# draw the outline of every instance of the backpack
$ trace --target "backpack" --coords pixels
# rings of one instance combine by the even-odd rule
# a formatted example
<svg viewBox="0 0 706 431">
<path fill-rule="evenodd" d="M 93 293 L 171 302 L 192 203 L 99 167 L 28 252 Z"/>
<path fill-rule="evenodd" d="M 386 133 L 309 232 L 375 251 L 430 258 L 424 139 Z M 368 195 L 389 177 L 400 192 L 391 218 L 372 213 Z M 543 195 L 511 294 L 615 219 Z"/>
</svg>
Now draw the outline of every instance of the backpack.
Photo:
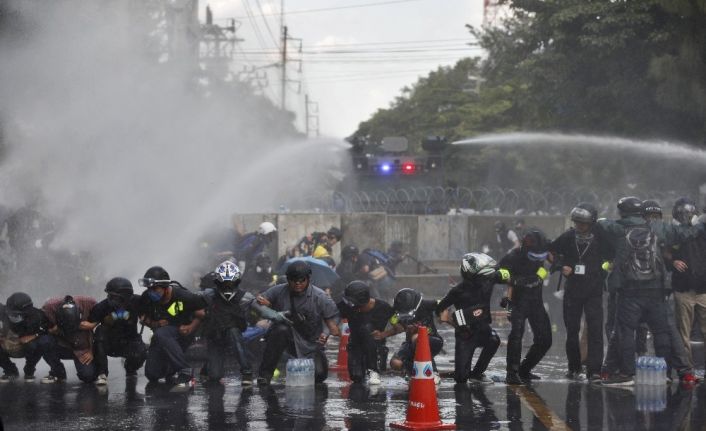
<svg viewBox="0 0 706 431">
<path fill-rule="evenodd" d="M 387 266 L 391 258 L 388 254 L 380 250 L 374 249 L 369 249 L 369 248 L 362 251 L 375 259 L 379 265 Z"/>
<path fill-rule="evenodd" d="M 657 279 L 661 277 L 661 268 L 660 264 L 661 258 L 657 237 L 648 224 L 625 227 L 625 235 L 624 239 L 626 248 L 625 254 L 625 258 L 622 265 L 622 272 L 625 279 L 635 281 L 647 281 Z"/>
</svg>

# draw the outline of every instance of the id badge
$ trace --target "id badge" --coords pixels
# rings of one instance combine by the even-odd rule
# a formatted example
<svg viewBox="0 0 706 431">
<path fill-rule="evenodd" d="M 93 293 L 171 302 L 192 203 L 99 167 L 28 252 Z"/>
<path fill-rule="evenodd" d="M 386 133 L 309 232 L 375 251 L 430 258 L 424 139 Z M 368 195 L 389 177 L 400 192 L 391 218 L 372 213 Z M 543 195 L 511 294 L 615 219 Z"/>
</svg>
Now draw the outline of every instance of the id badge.
<svg viewBox="0 0 706 431">
<path fill-rule="evenodd" d="M 576 264 L 574 270 L 574 274 L 579 275 L 584 275 L 586 270 L 585 265 L 580 264 Z"/>
</svg>

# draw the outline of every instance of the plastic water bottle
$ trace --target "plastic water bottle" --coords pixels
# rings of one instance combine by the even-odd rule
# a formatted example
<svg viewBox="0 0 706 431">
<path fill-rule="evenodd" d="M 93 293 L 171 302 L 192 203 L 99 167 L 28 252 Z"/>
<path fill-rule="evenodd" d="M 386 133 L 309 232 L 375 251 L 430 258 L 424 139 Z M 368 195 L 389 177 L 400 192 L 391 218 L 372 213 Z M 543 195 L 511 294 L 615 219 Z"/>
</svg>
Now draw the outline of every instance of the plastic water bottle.
<svg viewBox="0 0 706 431">
<path fill-rule="evenodd" d="M 659 362 L 659 366 L 658 368 L 659 372 L 657 377 L 658 379 L 656 384 L 660 386 L 661 386 L 665 385 L 667 380 L 666 381 L 667 364 L 665 358 L 660 357 L 659 359 L 658 357 Z"/>
<path fill-rule="evenodd" d="M 650 385 L 654 385 L 656 374 L 656 358 L 652 357 L 648 357 L 646 363 L 645 384 Z"/>
<path fill-rule="evenodd" d="M 314 386 L 314 379 L 315 367 L 313 359 L 309 358 L 295 358 L 288 360 L 286 370 L 287 370 L 286 379 L 286 386 Z"/>
<path fill-rule="evenodd" d="M 637 359 L 636 363 L 636 367 L 635 384 L 640 385 L 644 384 L 645 378 L 645 364 L 646 358 L 643 356 L 641 356 Z"/>
</svg>

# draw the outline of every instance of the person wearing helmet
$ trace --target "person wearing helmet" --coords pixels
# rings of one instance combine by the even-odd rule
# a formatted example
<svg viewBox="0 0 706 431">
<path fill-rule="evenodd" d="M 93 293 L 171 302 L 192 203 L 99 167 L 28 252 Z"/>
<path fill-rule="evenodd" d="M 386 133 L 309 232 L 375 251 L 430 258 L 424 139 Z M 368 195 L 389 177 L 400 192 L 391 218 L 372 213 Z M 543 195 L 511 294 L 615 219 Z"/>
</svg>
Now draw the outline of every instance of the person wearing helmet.
<svg viewBox="0 0 706 431">
<path fill-rule="evenodd" d="M 91 310 L 86 321 L 81 323 L 84 329 L 94 330 L 94 347 L 95 361 L 98 375 L 95 384 L 100 385 L 106 385 L 108 374 L 108 356 L 124 358 L 124 365 L 126 377 L 133 378 L 137 376 L 137 372 L 143 365 L 147 356 L 147 347 L 137 329 L 140 300 L 140 296 L 134 294 L 132 283 L 127 278 L 115 277 L 108 281 L 105 288 L 106 298 L 95 305 Z"/>
<path fill-rule="evenodd" d="M 207 373 L 208 379 L 213 382 L 220 382 L 224 375 L 224 363 L 228 352 L 233 351 L 238 362 L 241 376 L 241 385 L 250 386 L 253 382 L 253 374 L 247 350 L 246 341 L 243 334 L 248 330 L 248 325 L 251 320 L 251 314 L 255 313 L 259 316 L 279 321 L 286 321 L 285 317 L 257 303 L 254 295 L 240 288 L 241 282 L 241 275 L 240 270 L 234 262 L 228 260 L 221 263 L 215 270 L 215 286 L 204 290 L 204 297 L 207 304 L 203 335 L 207 341 L 208 350 Z M 260 336 L 263 332 L 257 332 Z"/>
<path fill-rule="evenodd" d="M 49 322 L 48 332 L 54 335 L 56 342 L 56 355 L 63 360 L 73 360 L 79 379 L 87 384 L 95 381 L 97 376 L 97 370 L 93 352 L 93 331 L 84 325 L 95 303 L 96 299 L 86 296 L 68 296 L 50 298 L 44 304 L 42 308 Z M 65 378 L 65 371 L 59 375 L 52 374 L 42 379 L 41 383 L 57 383 Z"/>
<path fill-rule="evenodd" d="M 440 384 L 440 378 L 436 369 L 435 357 L 443 347 L 443 338 L 438 334 L 435 323 L 435 312 L 438 301 L 431 299 L 424 299 L 421 293 L 409 288 L 403 288 L 398 291 L 393 300 L 393 307 L 395 314 L 390 321 L 393 326 L 393 334 L 405 332 L 406 336 L 398 351 L 394 354 L 390 362 L 391 369 L 399 371 L 404 370 L 408 376 L 412 374 L 414 363 L 414 356 L 416 348 L 417 335 L 419 327 L 424 326 L 428 329 L 430 347 L 434 372 L 434 379 L 436 384 Z"/>
<path fill-rule="evenodd" d="M 335 303 L 324 291 L 310 283 L 312 269 L 306 261 L 295 261 L 288 265 L 285 273 L 287 282 L 270 288 L 257 297 L 257 302 L 287 316 L 290 322 L 274 322 L 267 333 L 263 359 L 260 366 L 258 380 L 258 385 L 269 385 L 278 361 L 285 350 L 295 358 L 313 358 L 315 365 L 315 382 L 320 383 L 328 377 L 328 364 L 324 349 L 330 335 L 339 336 L 340 332 L 337 324 L 338 310 Z"/>
<path fill-rule="evenodd" d="M 277 233 L 277 229 L 273 223 L 269 222 L 262 222 L 258 227 L 255 232 L 248 233 L 242 236 L 235 247 L 234 257 L 237 263 L 239 263 L 241 268 L 247 269 L 249 265 L 253 264 L 255 256 L 262 252 L 266 251 L 271 242 L 276 238 Z"/>
<path fill-rule="evenodd" d="M 702 234 L 681 244 L 673 246 L 670 250 L 671 258 L 669 268 L 672 273 L 671 283 L 674 294 L 676 317 L 676 325 L 682 345 L 684 346 L 688 365 L 693 369 L 694 365 L 691 346 L 692 329 L 696 320 L 702 337 L 706 337 L 706 235 Z M 681 197 L 675 202 L 672 213 L 674 221 L 685 226 L 691 225 L 698 213 L 695 202 L 688 197 Z"/>
<path fill-rule="evenodd" d="M 508 253 L 512 250 L 520 247 L 520 239 L 515 231 L 506 227 L 505 223 L 500 220 L 496 220 L 494 224 L 494 228 L 496 240 L 496 252 L 498 256 L 502 256 Z"/>
<path fill-rule="evenodd" d="M 507 282 L 510 274 L 498 270 L 496 261 L 491 257 L 483 253 L 472 252 L 464 255 L 461 261 L 460 270 L 462 281 L 453 287 L 439 303 L 436 307 L 436 315 L 442 316 L 442 320 L 452 324 L 456 341 L 455 348 L 454 377 L 457 383 L 464 383 L 470 380 L 477 383 L 491 383 L 484 373 L 500 344 L 500 339 L 497 333 L 491 327 L 490 301 L 494 285 Z M 472 361 L 474 353 L 477 348 L 482 349 L 476 364 L 472 368 Z M 449 320 L 445 312 L 451 305 L 456 309 Z"/>
<path fill-rule="evenodd" d="M 31 297 L 23 292 L 15 292 L 8 297 L 2 318 L 3 325 L 7 332 L 6 337 L 0 346 L 0 353 L 1 365 L 5 374 L 0 378 L 0 382 L 8 382 L 18 377 L 18 371 L 15 365 L 10 361 L 9 357 L 25 357 L 24 376 L 24 382 L 34 382 L 37 362 L 43 358 L 50 367 L 50 374 L 58 376 L 65 380 L 65 370 L 56 353 L 56 343 L 53 336 L 48 334 L 49 321 L 42 310 L 34 307 Z"/>
<path fill-rule="evenodd" d="M 205 309 L 206 305 L 202 296 L 192 293 L 176 281 L 172 281 L 166 270 L 159 266 L 153 266 L 147 270 L 142 278 L 138 280 L 140 285 L 147 289 L 141 294 L 139 317 L 142 323 L 153 331 L 145 365 L 145 376 L 152 382 L 156 382 L 160 379 L 170 379 L 177 373 L 174 391 L 188 390 L 194 386 L 195 382 L 192 376 L 192 369 L 186 358 L 185 351 L 192 342 L 194 333 L 205 317 Z"/>
<path fill-rule="evenodd" d="M 549 245 L 549 250 L 552 254 L 554 264 L 561 272 L 561 276 L 566 278 L 563 299 L 563 316 L 566 329 L 566 342 L 565 346 L 568 363 L 568 372 L 565 376 L 571 380 L 582 380 L 582 364 L 580 350 L 579 335 L 582 317 L 585 317 L 588 344 L 587 348 L 586 375 L 593 382 L 599 382 L 603 356 L 603 286 L 607 274 L 602 265 L 614 259 L 614 250 L 611 243 L 601 229 L 596 228 L 597 209 L 591 203 L 579 203 L 569 212 L 573 227 L 563 233 Z"/>
<path fill-rule="evenodd" d="M 540 378 L 531 372 L 548 351 L 552 344 L 551 323 L 543 302 L 542 293 L 542 288 L 548 273 L 544 266 L 548 256 L 548 242 L 543 232 L 536 228 L 528 228 L 521 240 L 521 247 L 513 250 L 499 261 L 499 267 L 511 274 L 508 283 L 511 287 L 507 298 L 503 298 L 501 305 L 506 306 L 511 327 L 511 331 L 508 338 L 507 357 L 507 370 L 506 383 L 511 384 L 520 384 Z M 522 341 L 525 329 L 525 321 L 528 321 L 533 333 L 533 343 L 521 363 Z"/>
<path fill-rule="evenodd" d="M 273 270 L 273 263 L 271 257 L 265 251 L 256 255 L 254 260 L 254 264 L 249 267 L 244 271 L 240 288 L 255 295 L 256 295 L 275 285 L 277 281 L 277 276 Z"/>
<path fill-rule="evenodd" d="M 369 285 L 362 281 L 356 280 L 349 283 L 345 288 L 342 299 L 337 305 L 341 318 L 347 319 L 350 332 L 350 336 L 347 347 L 348 355 L 348 369 L 351 380 L 355 383 L 363 382 L 367 378 L 369 385 L 381 385 L 380 372 L 385 370 L 388 350 L 384 340 L 395 332 L 391 328 L 388 331 L 388 324 L 394 313 L 392 306 L 383 300 L 371 297 Z"/>
<path fill-rule="evenodd" d="M 665 358 L 669 366 L 674 366 L 671 349 L 668 313 L 664 299 L 664 278 L 666 271 L 662 251 L 662 247 L 671 247 L 703 234 L 704 226 L 700 222 L 696 226 L 668 224 L 661 220 L 648 221 L 644 217 L 643 201 L 633 196 L 619 198 L 617 208 L 621 218 L 617 221 L 602 219 L 597 224 L 604 230 L 615 249 L 613 268 L 608 280 L 609 289 L 617 293 L 615 326 L 610 337 L 608 352 L 618 348 L 619 365 L 617 369 L 606 369 L 611 375 L 602 383 L 606 385 L 634 385 L 636 343 L 635 339 L 636 331 L 641 321 L 645 320 L 653 335 L 656 356 Z M 677 370 L 680 374 L 680 378 L 689 376 L 684 370 Z M 610 353 L 604 362 L 609 363 Z"/>
</svg>

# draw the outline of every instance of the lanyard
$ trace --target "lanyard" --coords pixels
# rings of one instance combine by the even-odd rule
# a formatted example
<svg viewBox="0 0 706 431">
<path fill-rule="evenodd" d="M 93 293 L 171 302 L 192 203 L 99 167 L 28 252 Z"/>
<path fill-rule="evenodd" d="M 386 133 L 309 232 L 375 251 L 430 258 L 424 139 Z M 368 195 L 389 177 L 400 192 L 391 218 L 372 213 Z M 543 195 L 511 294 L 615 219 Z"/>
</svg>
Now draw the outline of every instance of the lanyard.
<svg viewBox="0 0 706 431">
<path fill-rule="evenodd" d="M 575 244 L 577 252 L 578 258 L 578 263 L 580 264 L 582 263 L 582 259 L 591 245 L 593 240 L 589 240 L 586 246 L 583 250 L 583 252 L 580 251 L 578 242 L 576 238 L 575 239 Z"/>
</svg>

